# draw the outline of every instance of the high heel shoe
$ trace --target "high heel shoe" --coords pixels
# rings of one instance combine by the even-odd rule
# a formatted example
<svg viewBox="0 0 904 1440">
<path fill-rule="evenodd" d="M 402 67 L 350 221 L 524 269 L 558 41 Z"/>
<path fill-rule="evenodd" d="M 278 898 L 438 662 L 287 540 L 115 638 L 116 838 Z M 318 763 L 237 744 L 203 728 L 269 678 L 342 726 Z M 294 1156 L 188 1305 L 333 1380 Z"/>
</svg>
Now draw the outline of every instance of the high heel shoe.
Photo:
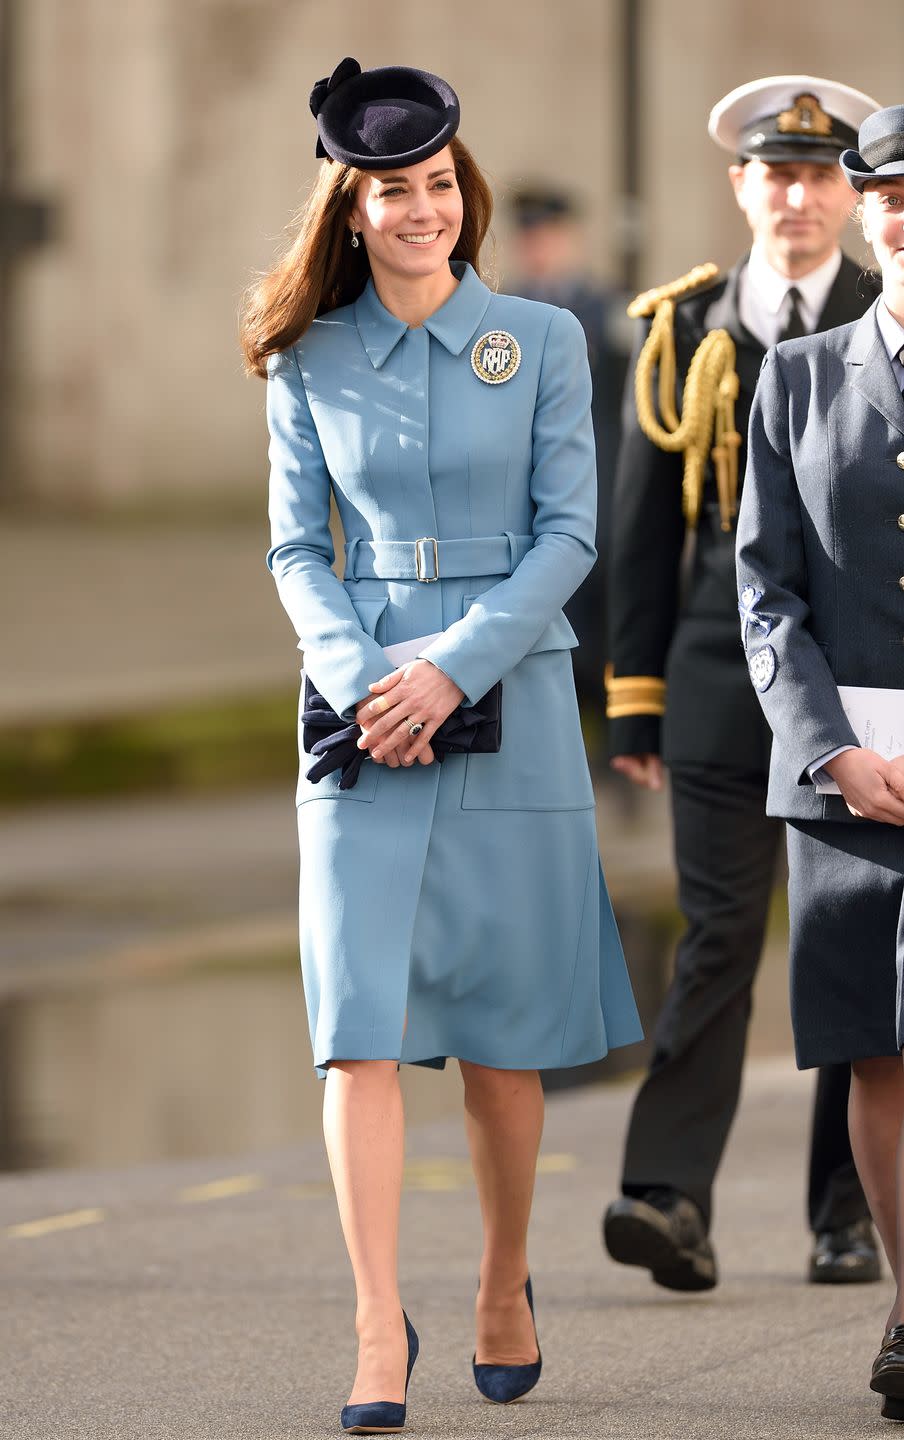
<svg viewBox="0 0 904 1440">
<path fill-rule="evenodd" d="M 542 1366 L 542 1354 L 537 1340 L 538 1358 L 536 1362 L 520 1365 L 476 1363 L 476 1354 L 471 1364 L 477 1389 L 485 1398 L 498 1404 L 507 1404 L 519 1399 L 533 1388 L 539 1380 Z M 534 1312 L 531 1281 L 528 1276 L 525 1288 L 526 1296 L 533 1320 Z M 536 1324 L 534 1320 L 534 1334 L 537 1339 Z"/>
<path fill-rule="evenodd" d="M 419 1342 L 417 1334 L 406 1313 L 403 1310 L 408 1347 L 408 1356 L 405 1387 L 405 1401 L 401 1403 L 385 1401 L 343 1406 L 340 1416 L 341 1427 L 347 1432 L 360 1434 L 381 1433 L 396 1433 L 404 1428 L 406 1417 L 407 1394 L 412 1371 L 419 1352 Z"/>
</svg>

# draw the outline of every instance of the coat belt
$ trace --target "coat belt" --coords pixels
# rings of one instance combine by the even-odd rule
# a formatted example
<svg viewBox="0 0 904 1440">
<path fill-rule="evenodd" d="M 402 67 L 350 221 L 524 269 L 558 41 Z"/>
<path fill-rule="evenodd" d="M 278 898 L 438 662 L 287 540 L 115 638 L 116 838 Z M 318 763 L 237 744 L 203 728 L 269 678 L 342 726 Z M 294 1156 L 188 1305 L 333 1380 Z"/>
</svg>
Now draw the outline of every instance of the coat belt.
<svg viewBox="0 0 904 1440">
<path fill-rule="evenodd" d="M 533 548 L 534 537 L 505 532 L 497 536 L 463 538 L 443 540 L 427 537 L 406 541 L 373 541 L 354 539 L 346 544 L 344 579 L 349 580 L 372 578 L 392 580 L 417 580 L 427 583 L 441 579 L 511 574 L 527 553 Z"/>
</svg>

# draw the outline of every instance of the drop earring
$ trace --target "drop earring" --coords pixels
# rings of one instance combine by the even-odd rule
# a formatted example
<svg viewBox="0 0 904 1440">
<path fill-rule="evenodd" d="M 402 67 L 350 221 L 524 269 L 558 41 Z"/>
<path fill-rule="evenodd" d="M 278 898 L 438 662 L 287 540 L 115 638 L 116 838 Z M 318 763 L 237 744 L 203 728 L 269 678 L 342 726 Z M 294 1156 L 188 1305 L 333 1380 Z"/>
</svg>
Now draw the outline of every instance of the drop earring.
<svg viewBox="0 0 904 1440">
<path fill-rule="evenodd" d="M 351 246 L 356 249 L 359 248 L 360 242 L 358 234 L 352 231 L 351 238 Z"/>
</svg>

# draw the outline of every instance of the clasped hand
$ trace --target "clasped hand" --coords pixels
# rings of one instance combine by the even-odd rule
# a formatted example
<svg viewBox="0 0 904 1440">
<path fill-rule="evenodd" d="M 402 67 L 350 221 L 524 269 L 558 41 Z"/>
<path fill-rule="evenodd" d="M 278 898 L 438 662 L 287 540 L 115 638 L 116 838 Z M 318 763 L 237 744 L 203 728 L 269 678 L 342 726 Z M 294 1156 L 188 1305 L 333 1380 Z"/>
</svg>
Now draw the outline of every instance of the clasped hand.
<svg viewBox="0 0 904 1440">
<path fill-rule="evenodd" d="M 825 767 L 837 783 L 850 812 L 857 817 L 891 824 L 899 827 L 904 826 L 904 756 L 888 761 L 872 750 L 860 748 L 848 750 L 833 758 Z"/>
<path fill-rule="evenodd" d="M 368 751 L 373 759 L 393 767 L 415 763 L 430 764 L 435 756 L 430 742 L 435 732 L 464 698 L 464 693 L 444 672 L 427 660 L 417 658 L 368 687 L 372 698 L 362 701 L 356 708 L 356 719 L 363 732 L 357 746 Z M 422 723 L 423 729 L 415 738 L 410 734 L 409 723 Z"/>
</svg>

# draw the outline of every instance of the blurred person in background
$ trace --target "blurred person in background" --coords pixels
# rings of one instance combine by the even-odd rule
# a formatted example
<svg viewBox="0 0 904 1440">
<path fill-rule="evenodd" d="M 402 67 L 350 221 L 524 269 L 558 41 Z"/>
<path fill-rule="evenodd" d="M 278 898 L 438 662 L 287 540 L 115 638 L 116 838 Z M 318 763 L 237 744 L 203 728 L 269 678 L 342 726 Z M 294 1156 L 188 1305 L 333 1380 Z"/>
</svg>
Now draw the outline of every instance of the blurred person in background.
<svg viewBox="0 0 904 1440">
<path fill-rule="evenodd" d="M 507 197 L 514 226 L 512 291 L 528 298 L 566 308 L 578 318 L 586 335 L 593 386 L 592 414 L 596 449 L 598 497 L 596 534 L 597 564 L 564 608 L 580 642 L 573 654 L 576 685 L 587 747 L 593 763 L 602 763 L 605 749 L 605 696 L 600 682 L 605 670 L 608 627 L 606 618 L 607 556 L 611 524 L 611 508 L 620 419 L 619 414 L 630 346 L 622 296 L 596 280 L 587 266 L 587 237 L 578 199 L 567 191 L 553 185 L 540 183 L 511 189 Z"/>
<path fill-rule="evenodd" d="M 717 1284 L 717 1262 L 710 1238 L 713 1184 L 738 1103 L 754 976 L 760 959 L 782 828 L 764 812 L 771 737 L 750 686 L 738 641 L 734 562 L 735 516 L 748 416 L 765 349 L 779 339 L 826 329 L 861 316 L 872 296 L 857 266 L 843 256 L 838 243 L 852 206 L 837 158 L 876 102 L 846 86 L 801 74 L 756 80 L 733 91 L 712 109 L 710 136 L 735 158 L 728 175 L 752 234 L 752 249 L 725 275 L 708 265 L 633 302 L 639 325 L 615 489 L 611 575 L 612 659 L 608 704 L 612 764 L 639 785 L 659 790 L 669 764 L 679 901 L 687 926 L 677 948 L 673 977 L 655 1031 L 649 1072 L 636 1097 L 626 1140 L 620 1197 L 604 1213 L 604 1241 L 614 1260 L 650 1269 L 655 1282 L 673 1290 L 705 1290 Z M 810 1281 L 838 1283 L 878 1280 L 880 1258 L 851 1152 L 847 1119 L 850 1067 L 839 1063 L 819 1071 L 809 1161 Z M 658 413 L 651 393 L 658 378 Z"/>
<path fill-rule="evenodd" d="M 565 310 L 492 293 L 479 278 L 479 252 L 491 218 L 492 196 L 472 156 L 457 137 L 459 101 L 443 79 L 401 66 L 367 71 L 348 58 L 311 93 L 322 164 L 290 250 L 250 296 L 242 334 L 248 370 L 269 377 L 271 569 L 304 651 L 307 675 L 300 740 L 317 724 L 327 731 L 303 761 L 298 787 L 301 954 L 315 1066 L 325 1075 L 324 1134 L 357 1292 L 358 1370 L 341 1425 L 357 1433 L 400 1429 L 419 1341 L 399 1302 L 397 1259 L 404 1134 L 398 1063 L 461 1063 L 468 1134 L 483 1219 L 473 1378 L 482 1396 L 500 1403 L 520 1398 L 537 1384 L 541 1367 L 527 1259 L 527 1233 L 544 1109 L 538 1070 L 587 1063 L 639 1037 L 640 1027 L 597 851 L 593 790 L 582 743 L 570 656 L 576 638 L 561 608 L 593 563 L 596 489 L 587 346 L 578 321 Z M 336 577 L 329 522 L 331 494 L 338 505 L 346 540 L 344 578 Z M 502 734 L 476 745 L 478 723 L 502 684 Z M 405 643 L 410 654 L 396 666 L 383 648 Z M 463 740 L 436 759 L 450 726 Z"/>
<path fill-rule="evenodd" d="M 902 489 L 904 425 L 904 104 L 878 111 L 863 122 L 856 143 L 841 155 L 841 169 L 861 198 L 859 217 L 882 274 L 882 295 L 861 319 L 820 336 L 777 345 L 766 358 L 750 418 L 748 467 L 737 533 L 742 632 L 751 681 L 775 737 L 769 776 L 769 813 L 787 821 L 792 1014 L 797 1062 L 802 1068 L 843 1062 L 851 1064 L 851 1135 L 860 1173 L 898 1285 L 869 1384 L 883 1397 L 882 1416 L 904 1422 L 904 1127 L 904 999 L 904 759 L 900 737 L 904 691 Z M 839 689 L 852 685 L 869 695 L 870 720 L 854 729 Z"/>
</svg>

